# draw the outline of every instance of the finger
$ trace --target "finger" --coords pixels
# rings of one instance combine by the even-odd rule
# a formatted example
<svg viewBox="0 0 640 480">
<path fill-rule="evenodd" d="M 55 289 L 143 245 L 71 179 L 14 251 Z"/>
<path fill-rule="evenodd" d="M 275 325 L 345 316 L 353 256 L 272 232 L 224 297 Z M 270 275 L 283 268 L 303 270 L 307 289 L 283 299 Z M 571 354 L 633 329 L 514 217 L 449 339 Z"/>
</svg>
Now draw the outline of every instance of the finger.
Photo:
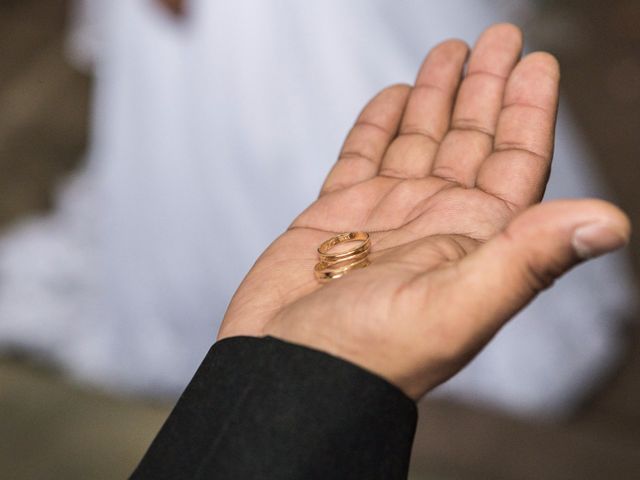
<svg viewBox="0 0 640 480">
<path fill-rule="evenodd" d="M 445 288 L 451 294 L 429 299 L 430 306 L 442 321 L 438 325 L 437 335 L 447 339 L 444 352 L 439 352 L 455 362 L 456 358 L 466 362 L 485 345 L 502 326 L 540 292 L 550 286 L 553 281 L 580 262 L 616 249 L 627 243 L 630 235 L 630 224 L 625 214 L 611 204 L 598 200 L 571 200 L 545 203 L 531 208 L 518 217 L 501 233 L 459 262 L 454 269 L 448 269 L 449 277 L 444 277 Z M 417 278 L 417 292 L 433 290 L 434 276 L 432 272 Z"/>
<path fill-rule="evenodd" d="M 380 171 L 381 174 L 401 178 L 413 178 L 425 176 L 431 169 L 433 159 L 441 141 L 449 127 L 452 106 L 461 77 L 463 68 L 468 52 L 468 46 L 460 40 L 449 40 L 435 47 L 427 56 L 418 74 L 415 86 L 410 95 L 400 128 L 399 135 L 393 142 L 383 160 Z"/>
<path fill-rule="evenodd" d="M 516 67 L 508 81 L 505 92 L 504 105 L 499 117 L 494 144 L 494 152 L 481 164 L 476 183 L 477 187 L 502 199 L 515 210 L 524 208 L 541 199 L 547 182 L 553 149 L 560 74 L 557 60 L 550 54 L 539 52 L 528 55 Z"/>
<path fill-rule="evenodd" d="M 444 139 L 436 157 L 432 174 L 468 186 L 474 186 L 478 167 L 492 151 L 496 127 L 503 102 L 504 92 L 508 77 L 519 59 L 522 48 L 522 33 L 516 26 L 509 24 L 500 24 L 487 29 L 478 40 L 471 55 L 466 75 L 460 86 L 454 109 L 450 128 Z"/>
<path fill-rule="evenodd" d="M 321 190 L 320 195 L 344 188 L 371 178 L 377 175 L 382 158 L 390 143 L 397 133 L 398 128 L 411 88 L 406 85 L 396 85 L 387 88 L 374 97 L 360 114 L 355 124 L 347 136 L 338 160 L 327 177 Z"/>
</svg>

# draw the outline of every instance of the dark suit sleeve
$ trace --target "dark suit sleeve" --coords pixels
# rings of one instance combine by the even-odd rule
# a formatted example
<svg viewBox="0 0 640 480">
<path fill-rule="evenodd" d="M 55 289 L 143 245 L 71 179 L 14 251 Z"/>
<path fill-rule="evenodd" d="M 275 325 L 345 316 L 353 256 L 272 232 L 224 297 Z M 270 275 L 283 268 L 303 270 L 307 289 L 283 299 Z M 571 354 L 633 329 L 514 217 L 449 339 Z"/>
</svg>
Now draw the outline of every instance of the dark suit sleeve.
<svg viewBox="0 0 640 480">
<path fill-rule="evenodd" d="M 387 381 L 350 363 L 319 351 L 285 342 L 271 337 L 234 337 L 217 342 L 211 349 L 132 476 L 131 479 L 288 479 L 383 479 L 387 480 L 406 479 L 417 414 L 415 403 Z"/>
</svg>

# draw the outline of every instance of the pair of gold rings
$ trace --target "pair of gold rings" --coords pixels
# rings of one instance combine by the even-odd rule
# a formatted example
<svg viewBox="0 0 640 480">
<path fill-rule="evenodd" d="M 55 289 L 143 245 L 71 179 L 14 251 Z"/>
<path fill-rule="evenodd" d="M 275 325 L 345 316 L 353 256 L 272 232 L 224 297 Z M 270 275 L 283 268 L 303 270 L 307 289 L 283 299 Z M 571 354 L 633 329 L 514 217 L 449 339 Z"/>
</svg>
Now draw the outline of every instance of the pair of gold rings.
<svg viewBox="0 0 640 480">
<path fill-rule="evenodd" d="M 365 232 L 350 232 L 337 235 L 323 242 L 317 249 L 320 260 L 315 266 L 314 271 L 316 277 L 321 283 L 325 283 L 343 276 L 350 270 L 362 268 L 366 267 L 369 263 L 368 256 L 371 244 L 369 235 Z M 361 242 L 349 250 L 331 253 L 331 250 L 338 245 L 346 242 Z"/>
</svg>

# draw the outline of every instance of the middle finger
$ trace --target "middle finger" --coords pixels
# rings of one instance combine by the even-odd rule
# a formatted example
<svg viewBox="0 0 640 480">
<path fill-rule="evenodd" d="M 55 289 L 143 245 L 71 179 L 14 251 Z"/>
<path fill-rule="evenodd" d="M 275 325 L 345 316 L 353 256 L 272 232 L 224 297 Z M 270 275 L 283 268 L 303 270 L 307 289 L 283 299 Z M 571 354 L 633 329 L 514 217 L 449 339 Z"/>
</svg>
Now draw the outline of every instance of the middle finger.
<svg viewBox="0 0 640 480">
<path fill-rule="evenodd" d="M 433 159 L 441 141 L 449 127 L 451 112 L 455 96 L 462 74 L 463 67 L 468 53 L 468 46 L 460 40 L 449 40 L 435 47 L 428 55 L 419 72 L 413 89 L 407 103 L 397 137 L 390 145 L 383 159 L 379 174 L 400 178 L 423 178 L 431 170 Z"/>
</svg>

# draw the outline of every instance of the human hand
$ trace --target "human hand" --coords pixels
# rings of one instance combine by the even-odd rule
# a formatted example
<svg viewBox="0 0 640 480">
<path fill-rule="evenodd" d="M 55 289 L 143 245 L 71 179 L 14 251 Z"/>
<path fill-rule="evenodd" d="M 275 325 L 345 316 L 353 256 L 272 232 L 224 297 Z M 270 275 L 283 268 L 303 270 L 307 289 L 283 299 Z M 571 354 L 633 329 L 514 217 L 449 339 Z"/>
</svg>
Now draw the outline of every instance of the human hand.
<svg viewBox="0 0 640 480">
<path fill-rule="evenodd" d="M 389 380 L 415 400 L 459 371 L 514 314 L 568 269 L 587 258 L 621 247 L 629 240 L 630 226 L 627 217 L 613 205 L 597 200 L 556 201 L 533 206 L 541 200 L 550 169 L 558 95 L 559 68 L 555 59 L 547 53 L 533 53 L 520 60 L 522 37 L 516 26 L 501 24 L 485 30 L 470 55 L 466 74 L 462 77 L 469 48 L 461 41 L 449 40 L 431 50 L 420 70 L 414 87 L 399 85 L 384 90 L 366 106 L 347 138 L 340 157 L 325 182 L 320 195 L 260 257 L 234 295 L 217 338 L 239 335 L 272 336 L 321 350 L 350 361 Z M 367 231 L 371 237 L 371 265 L 321 286 L 313 273 L 319 243 L 336 234 L 349 231 Z"/>
</svg>

